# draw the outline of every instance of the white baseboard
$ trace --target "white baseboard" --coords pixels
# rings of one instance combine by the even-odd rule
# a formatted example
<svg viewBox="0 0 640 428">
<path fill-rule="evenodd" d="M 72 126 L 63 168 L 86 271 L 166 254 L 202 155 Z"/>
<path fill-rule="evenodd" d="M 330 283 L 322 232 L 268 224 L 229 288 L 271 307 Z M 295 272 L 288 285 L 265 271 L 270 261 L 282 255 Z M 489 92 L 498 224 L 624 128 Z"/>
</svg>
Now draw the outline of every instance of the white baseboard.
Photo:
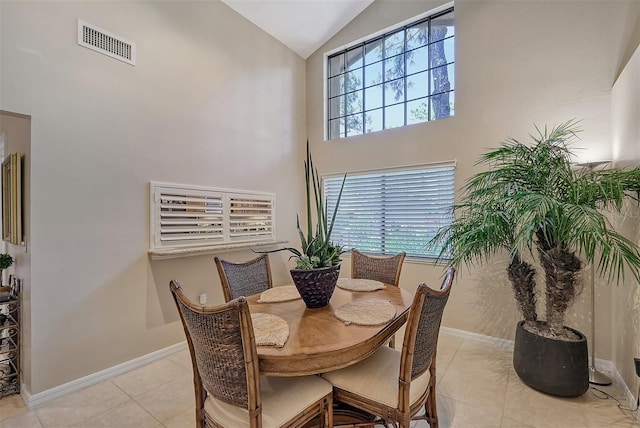
<svg viewBox="0 0 640 428">
<path fill-rule="evenodd" d="M 513 349 L 514 345 L 514 340 L 503 339 L 472 332 L 442 326 L 441 331 L 447 334 L 464 339 L 467 339 L 482 343 L 488 344 L 494 346 L 505 349 Z"/>
<path fill-rule="evenodd" d="M 186 340 L 182 342 L 168 347 L 117 365 L 112 367 L 55 387 L 36 394 L 31 395 L 22 383 L 20 393 L 28 408 L 32 409 L 51 402 L 66 395 L 97 384 L 115 377 L 175 353 L 187 348 Z"/>
</svg>

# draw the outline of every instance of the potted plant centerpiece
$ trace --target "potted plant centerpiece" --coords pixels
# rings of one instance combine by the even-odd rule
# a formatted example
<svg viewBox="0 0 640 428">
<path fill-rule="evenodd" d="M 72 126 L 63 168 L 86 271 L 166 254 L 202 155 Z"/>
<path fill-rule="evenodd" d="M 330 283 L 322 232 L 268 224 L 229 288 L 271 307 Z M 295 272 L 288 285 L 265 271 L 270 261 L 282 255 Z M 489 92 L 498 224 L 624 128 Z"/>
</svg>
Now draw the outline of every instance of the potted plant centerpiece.
<svg viewBox="0 0 640 428">
<path fill-rule="evenodd" d="M 572 163 L 573 153 L 569 147 L 580 130 L 576 121 L 572 120 L 551 129 L 536 129 L 532 145 L 526 145 L 514 139 L 508 139 L 498 148 L 485 153 L 478 163 L 489 168 L 471 177 L 465 187 L 462 199 L 454 206 L 455 220 L 450 226 L 440 230 L 428 245 L 443 245 L 440 257 L 453 266 L 481 264 L 500 252 L 508 255 L 507 275 L 523 319 L 517 326 L 514 347 L 514 368 L 524 383 L 543 392 L 560 396 L 580 396 L 589 387 L 587 346 L 584 334 L 564 325 L 565 315 L 581 289 L 580 272 L 586 264 L 596 260 L 597 272 L 611 281 L 621 279 L 625 269 L 640 281 L 640 247 L 612 229 L 604 211 L 619 212 L 626 197 L 636 197 L 640 186 L 640 168 L 595 170 L 587 168 L 578 168 Z M 533 263 L 536 257 L 543 271 L 546 320 L 538 319 L 536 270 Z"/>
<path fill-rule="evenodd" d="M 290 247 L 283 248 L 266 252 L 273 252 L 285 250 L 290 251 L 296 260 L 296 267 L 290 270 L 292 279 L 307 307 L 312 308 L 322 307 L 328 304 L 336 285 L 340 270 L 340 256 L 343 252 L 343 247 L 333 243 L 330 239 L 346 178 L 346 173 L 343 179 L 340 191 L 330 221 L 326 209 L 320 177 L 313 163 L 309 142 L 307 140 L 307 152 L 304 164 L 306 192 L 306 208 L 307 212 L 306 233 L 302 230 L 298 215 L 296 221 L 296 225 L 301 245 L 301 249 Z"/>
</svg>

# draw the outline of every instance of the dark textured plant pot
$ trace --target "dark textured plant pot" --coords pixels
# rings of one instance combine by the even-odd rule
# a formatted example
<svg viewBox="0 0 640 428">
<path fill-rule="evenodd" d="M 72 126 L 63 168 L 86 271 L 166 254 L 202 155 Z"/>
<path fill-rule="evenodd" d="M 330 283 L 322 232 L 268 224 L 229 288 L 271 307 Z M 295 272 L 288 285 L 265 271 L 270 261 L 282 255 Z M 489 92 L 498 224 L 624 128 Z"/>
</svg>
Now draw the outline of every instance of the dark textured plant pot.
<svg viewBox="0 0 640 428">
<path fill-rule="evenodd" d="M 339 275 L 340 269 L 340 265 L 330 267 L 313 269 L 309 270 L 293 269 L 290 270 L 292 279 L 302 298 L 308 308 L 319 308 L 328 304 L 334 291 Z"/>
<path fill-rule="evenodd" d="M 580 396 L 588 390 L 589 386 L 588 361 L 588 350 L 586 337 L 577 330 L 568 328 L 581 338 L 577 341 L 568 341 L 549 338 L 537 335 L 524 329 L 524 321 L 520 321 L 517 326 L 514 347 L 513 363 L 515 371 L 525 384 L 535 389 L 548 394 L 565 397 L 573 397 Z"/>
</svg>

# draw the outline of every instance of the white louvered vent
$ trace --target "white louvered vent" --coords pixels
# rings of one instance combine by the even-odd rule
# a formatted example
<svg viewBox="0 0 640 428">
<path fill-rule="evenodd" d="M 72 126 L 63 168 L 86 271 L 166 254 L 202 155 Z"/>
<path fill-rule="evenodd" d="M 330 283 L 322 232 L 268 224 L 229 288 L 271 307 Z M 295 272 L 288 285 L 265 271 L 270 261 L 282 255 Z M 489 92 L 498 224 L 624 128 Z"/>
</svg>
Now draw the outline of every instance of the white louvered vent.
<svg viewBox="0 0 640 428">
<path fill-rule="evenodd" d="M 132 65 L 136 66 L 136 45 L 129 41 L 99 28 L 82 20 L 78 20 L 78 44 L 85 47 Z"/>
<path fill-rule="evenodd" d="M 221 246 L 240 243 L 255 243 L 275 240 L 274 219 L 275 194 L 260 193 L 163 183 L 151 182 L 151 196 L 150 211 L 151 221 L 150 246 L 152 250 Z"/>
</svg>

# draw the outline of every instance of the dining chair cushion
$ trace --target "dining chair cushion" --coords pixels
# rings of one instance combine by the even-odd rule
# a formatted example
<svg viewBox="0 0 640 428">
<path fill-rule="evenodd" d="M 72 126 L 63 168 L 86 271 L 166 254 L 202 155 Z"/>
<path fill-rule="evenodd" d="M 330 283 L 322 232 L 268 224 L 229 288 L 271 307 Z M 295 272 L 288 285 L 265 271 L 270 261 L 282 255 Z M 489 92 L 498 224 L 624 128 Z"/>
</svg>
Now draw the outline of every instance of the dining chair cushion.
<svg viewBox="0 0 640 428">
<path fill-rule="evenodd" d="M 280 377 L 260 376 L 260 380 L 262 403 L 262 428 L 275 428 L 281 426 L 303 411 L 314 402 L 319 400 L 331 392 L 333 387 L 327 382 L 317 376 L 289 377 Z M 240 427 L 249 425 L 249 414 L 247 409 L 229 404 L 215 398 L 209 394 L 204 403 L 205 412 L 213 418 L 218 423 L 226 427 Z"/>
<path fill-rule="evenodd" d="M 401 352 L 389 347 L 383 346 L 376 351 L 372 356 L 354 365 L 341 369 L 324 373 L 322 377 L 338 388 L 394 408 L 398 406 L 399 386 L 398 382 Z M 426 371 L 411 382 L 410 393 L 410 401 L 412 405 L 425 392 L 429 384 L 430 372 Z"/>
</svg>

